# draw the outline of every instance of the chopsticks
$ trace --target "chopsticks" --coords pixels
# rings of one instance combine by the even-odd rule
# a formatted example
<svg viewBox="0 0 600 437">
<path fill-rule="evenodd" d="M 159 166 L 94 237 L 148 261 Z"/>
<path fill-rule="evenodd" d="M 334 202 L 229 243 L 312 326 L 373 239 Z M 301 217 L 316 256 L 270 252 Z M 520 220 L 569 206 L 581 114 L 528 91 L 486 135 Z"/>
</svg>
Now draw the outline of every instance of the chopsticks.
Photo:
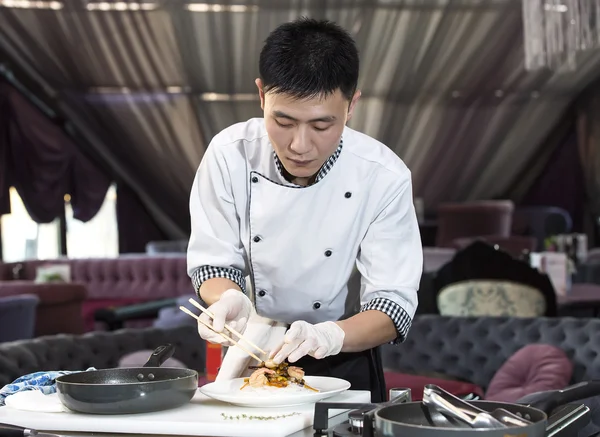
<svg viewBox="0 0 600 437">
<path fill-rule="evenodd" d="M 219 333 L 223 337 L 237 346 L 253 358 L 257 360 L 261 365 L 264 361 L 253 353 L 248 350 L 230 337 L 226 334 L 222 332 Z M 196 315 L 186 308 L 187 307 L 180 306 L 179 309 L 187 314 L 191 316 L 204 325 L 208 328 L 212 330 L 211 326 L 203 321 Z"/>
<path fill-rule="evenodd" d="M 223 332 L 217 333 L 235 345 L 237 346 L 261 364 L 265 361 L 263 360 L 240 344 Z M 211 326 L 202 320 L 196 315 L 184 306 L 180 306 L 179 309 L 185 313 L 196 319 L 200 323 L 201 323 L 210 329 L 214 331 Z M 236 332 L 237 335 L 239 335 L 240 339 L 252 344 L 251 342 L 243 338 L 240 334 Z M 229 327 L 226 328 L 233 332 Z M 196 302 L 193 302 L 195 306 L 196 306 Z M 255 346 L 256 349 L 261 349 Z M 189 300 L 192 301 L 192 299 Z"/>
<path fill-rule="evenodd" d="M 255 344 L 249 340 L 243 337 L 242 334 L 232 328 L 225 323 L 225 328 L 227 328 L 231 333 L 236 335 L 239 339 L 244 341 L 251 346 L 264 355 L 268 354 Z M 189 302 L 204 313 L 210 317 L 214 319 L 214 315 L 207 309 L 206 309 L 200 304 L 192 298 L 189 298 Z"/>
</svg>

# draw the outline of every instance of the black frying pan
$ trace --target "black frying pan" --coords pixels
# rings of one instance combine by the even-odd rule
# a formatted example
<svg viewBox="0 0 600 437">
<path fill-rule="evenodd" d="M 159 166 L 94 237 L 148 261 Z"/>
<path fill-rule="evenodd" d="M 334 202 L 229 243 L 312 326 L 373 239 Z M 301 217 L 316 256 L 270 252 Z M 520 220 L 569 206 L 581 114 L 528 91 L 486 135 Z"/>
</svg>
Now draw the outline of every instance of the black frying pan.
<svg viewBox="0 0 600 437">
<path fill-rule="evenodd" d="M 60 376 L 55 380 L 59 398 L 66 407 L 76 412 L 94 414 L 126 414 L 143 413 L 164 410 L 179 407 L 189 402 L 195 394 L 198 387 L 198 373 L 192 369 L 170 368 L 163 368 L 159 367 L 174 354 L 174 347 L 170 344 L 157 348 L 143 367 L 139 368 L 124 368 L 87 371 Z"/>
<path fill-rule="evenodd" d="M 474 433 L 478 436 L 485 437 L 546 437 L 551 434 L 546 432 L 548 416 L 554 409 L 565 404 L 595 396 L 600 395 L 600 381 L 590 381 L 571 386 L 563 390 L 558 390 L 550 392 L 545 396 L 528 405 L 498 402 L 482 401 L 470 401 L 469 403 L 485 411 L 491 412 L 499 408 L 503 408 L 530 421 L 530 425 L 498 429 L 487 429 L 446 426 L 441 427 L 434 424 L 421 402 L 400 403 L 396 404 L 391 403 L 375 412 L 375 429 L 378 437 L 433 437 L 462 436 Z"/>
</svg>

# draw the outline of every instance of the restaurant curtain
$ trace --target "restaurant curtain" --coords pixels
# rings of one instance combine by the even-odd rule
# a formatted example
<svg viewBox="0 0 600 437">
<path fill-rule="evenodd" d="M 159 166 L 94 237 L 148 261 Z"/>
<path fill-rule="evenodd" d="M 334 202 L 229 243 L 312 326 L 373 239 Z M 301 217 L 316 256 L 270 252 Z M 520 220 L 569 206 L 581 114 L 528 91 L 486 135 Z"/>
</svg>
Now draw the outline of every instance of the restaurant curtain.
<svg viewBox="0 0 600 437">
<path fill-rule="evenodd" d="M 49 223 L 64 213 L 66 193 L 70 195 L 74 218 L 84 222 L 88 221 L 96 215 L 103 203 L 111 180 L 87 157 L 78 148 L 59 125 L 55 123 L 43 112 L 18 91 L 7 83 L 0 82 L 0 215 L 10 213 L 9 187 L 15 187 L 32 219 L 38 223 Z"/>
</svg>

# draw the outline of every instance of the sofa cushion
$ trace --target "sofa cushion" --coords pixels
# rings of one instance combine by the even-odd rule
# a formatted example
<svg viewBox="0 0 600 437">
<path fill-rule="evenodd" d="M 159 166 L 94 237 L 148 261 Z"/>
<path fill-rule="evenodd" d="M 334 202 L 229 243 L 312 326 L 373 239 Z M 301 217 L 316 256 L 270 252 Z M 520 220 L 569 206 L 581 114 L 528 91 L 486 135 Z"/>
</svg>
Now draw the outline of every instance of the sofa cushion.
<svg viewBox="0 0 600 437">
<path fill-rule="evenodd" d="M 93 258 L 71 259 L 62 258 L 51 260 L 30 260 L 18 263 L 8 263 L 3 266 L 3 272 L 10 272 L 14 269 L 21 271 L 16 279 L 34 279 L 38 267 L 50 264 L 54 265 L 67 264 L 71 266 L 71 280 L 87 285 L 89 299 L 125 299 L 132 298 L 144 301 L 168 298 L 194 293 L 192 283 L 187 274 L 185 254 L 150 256 L 138 254 L 133 254 L 110 258 Z"/>
<path fill-rule="evenodd" d="M 457 396 L 464 396 L 470 394 L 475 394 L 483 398 L 484 391 L 482 388 L 474 384 L 464 381 L 457 380 L 451 377 L 446 377 L 442 375 L 438 376 L 419 375 L 415 374 L 386 371 L 384 374 L 386 384 L 387 392 L 393 388 L 411 388 L 412 401 L 421 401 L 423 396 L 423 389 L 426 384 L 434 384 L 451 393 Z"/>
<path fill-rule="evenodd" d="M 83 370 L 90 367 L 99 369 L 116 368 L 123 357 L 131 353 L 143 350 L 154 350 L 159 346 L 169 343 L 175 346 L 173 358 L 185 364 L 188 368 L 196 370 L 201 374 L 205 374 L 206 344 L 198 335 L 196 327 L 184 326 L 167 330 L 154 328 L 138 329 L 125 329 L 111 332 L 97 331 L 79 335 L 58 335 L 5 343 L 0 344 L 0 387 L 13 381 L 19 377 L 34 372 L 60 370 Z"/>
<path fill-rule="evenodd" d="M 490 382 L 485 398 L 489 400 L 507 402 L 514 402 L 526 395 L 540 391 L 561 389 L 569 385 L 573 370 L 573 364 L 564 351 L 557 347 L 546 344 L 531 344 L 520 349 L 505 362 L 496 373 Z"/>
<path fill-rule="evenodd" d="M 3 296 L 25 294 L 36 294 L 40 299 L 40 306 L 48 306 L 59 305 L 71 302 L 83 302 L 87 296 L 87 290 L 83 284 L 71 283 L 35 283 L 31 281 L 8 281 L 0 283 L 0 295 Z"/>
<path fill-rule="evenodd" d="M 425 370 L 449 374 L 474 383 L 487 389 L 491 380 L 499 369 L 516 351 L 529 344 L 550 344 L 562 349 L 574 364 L 572 382 L 600 379 L 600 318 L 561 318 L 554 317 L 522 318 L 500 317 L 444 317 L 433 315 L 422 315 L 414 318 L 408 337 L 402 344 L 385 344 L 380 347 L 385 370 L 418 372 Z"/>
</svg>

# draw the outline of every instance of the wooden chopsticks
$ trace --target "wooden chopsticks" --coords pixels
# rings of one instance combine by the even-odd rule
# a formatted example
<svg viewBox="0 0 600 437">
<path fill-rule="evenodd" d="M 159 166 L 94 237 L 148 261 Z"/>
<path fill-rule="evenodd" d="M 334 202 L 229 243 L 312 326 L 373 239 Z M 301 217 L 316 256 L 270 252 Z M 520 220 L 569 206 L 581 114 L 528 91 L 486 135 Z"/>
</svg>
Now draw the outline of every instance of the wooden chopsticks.
<svg viewBox="0 0 600 437">
<path fill-rule="evenodd" d="M 240 344 L 223 332 L 219 332 L 218 334 L 235 345 L 237 346 L 261 364 L 265 361 L 263 360 Z M 179 309 L 183 312 L 189 315 L 197 320 L 197 321 L 215 332 L 211 326 L 202 320 L 196 315 L 187 308 L 183 306 L 180 306 Z M 240 334 L 226 325 L 225 326 L 228 330 L 238 336 L 240 340 L 244 340 L 249 344 L 262 353 L 266 355 L 266 353 L 261 349 L 253 343 L 246 339 Z M 212 317 L 211 313 L 207 310 L 202 307 L 199 303 L 190 298 L 189 300 L 193 305 L 201 310 L 211 317 Z"/>
<path fill-rule="evenodd" d="M 249 340 L 244 338 L 239 332 L 233 329 L 225 323 L 225 328 L 227 328 L 231 333 L 236 335 L 239 339 L 244 341 L 251 346 L 264 355 L 268 354 L 255 344 Z M 199 303 L 192 298 L 190 298 L 189 301 L 190 303 L 213 319 L 214 319 L 214 315 L 207 309 L 206 309 Z"/>
</svg>

